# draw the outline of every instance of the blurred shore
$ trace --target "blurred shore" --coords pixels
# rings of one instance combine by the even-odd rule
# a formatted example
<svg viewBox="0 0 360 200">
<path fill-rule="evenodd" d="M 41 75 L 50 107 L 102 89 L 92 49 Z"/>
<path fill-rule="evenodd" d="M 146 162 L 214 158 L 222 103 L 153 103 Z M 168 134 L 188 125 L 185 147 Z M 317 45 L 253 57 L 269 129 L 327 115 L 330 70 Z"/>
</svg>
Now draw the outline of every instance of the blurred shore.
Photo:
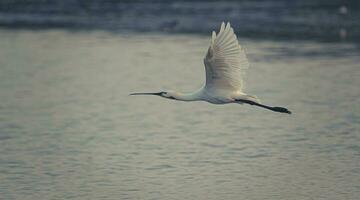
<svg viewBox="0 0 360 200">
<path fill-rule="evenodd" d="M 353 0 L 333 0 L 329 1 L 319 0 L 312 1 L 308 0 L 275 0 L 265 1 L 261 0 L 223 1 L 182 1 L 176 0 L 138 1 L 118 1 L 110 0 L 102 1 L 68 0 L 58 1 L 44 0 L 40 1 L 20 0 L 1 0 L 0 5 L 0 28 L 10 28 L 39 29 L 60 28 L 72 30 L 89 30 L 96 29 L 120 32 L 159 32 L 208 34 L 212 30 L 217 29 L 221 21 L 230 21 L 239 35 L 242 37 L 292 40 L 303 39 L 308 40 L 360 42 L 360 2 Z"/>
</svg>

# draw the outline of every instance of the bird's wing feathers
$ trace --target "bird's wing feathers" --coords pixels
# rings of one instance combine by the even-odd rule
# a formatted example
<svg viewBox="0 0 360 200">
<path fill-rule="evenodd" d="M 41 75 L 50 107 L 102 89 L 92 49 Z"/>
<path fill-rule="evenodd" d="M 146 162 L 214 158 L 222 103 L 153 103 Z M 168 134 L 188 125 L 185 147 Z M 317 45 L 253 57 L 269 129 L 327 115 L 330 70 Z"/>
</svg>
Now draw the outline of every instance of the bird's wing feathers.
<svg viewBox="0 0 360 200">
<path fill-rule="evenodd" d="M 206 72 L 206 83 L 205 87 L 209 88 L 219 88 L 228 90 L 241 91 L 243 86 L 242 76 L 243 72 L 243 69 L 247 69 L 249 65 L 244 51 L 239 44 L 236 36 L 233 29 L 228 22 L 225 27 L 224 21 L 221 25 L 219 33 L 217 35 L 213 30 L 212 35 L 211 43 L 206 56 L 205 55 L 204 61 Z"/>
</svg>

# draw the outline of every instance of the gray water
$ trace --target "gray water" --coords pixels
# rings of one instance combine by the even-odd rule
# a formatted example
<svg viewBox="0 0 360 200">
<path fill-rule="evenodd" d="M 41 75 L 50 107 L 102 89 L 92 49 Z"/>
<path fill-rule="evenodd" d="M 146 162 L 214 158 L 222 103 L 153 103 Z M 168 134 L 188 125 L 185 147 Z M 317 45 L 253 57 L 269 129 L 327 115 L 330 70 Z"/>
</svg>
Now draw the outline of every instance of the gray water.
<svg viewBox="0 0 360 200">
<path fill-rule="evenodd" d="M 243 37 L 252 38 L 299 39 L 325 41 L 339 41 L 343 40 L 360 43 L 360 2 L 356 0 L 248 0 L 223 0 L 219 1 L 207 0 L 107 0 L 100 1 L 92 0 L 63 0 L 59 1 L 49 0 L 34 1 L 30 0 L 1 0 L 0 5 L 0 27 L 40 29 L 47 28 L 59 28 L 87 30 L 105 30 L 117 32 L 133 31 L 138 32 L 202 33 L 208 35 L 213 29 L 218 28 L 221 21 L 230 21 L 236 32 Z"/>
<path fill-rule="evenodd" d="M 360 76 L 360 60 L 358 47 L 352 44 L 306 42 L 302 41 L 282 42 L 259 40 L 239 39 L 248 54 L 251 65 L 246 77 L 247 84 L 246 91 L 259 97 L 263 103 L 287 107 L 293 111 L 292 115 L 276 113 L 256 107 L 243 105 L 214 105 L 203 102 L 178 102 L 155 97 L 128 96 L 130 92 L 157 91 L 168 89 L 190 91 L 200 87 L 204 80 L 204 69 L 202 59 L 209 43 L 209 36 L 187 35 L 135 34 L 114 34 L 98 31 L 88 32 L 0 30 L 0 199 L 85 199 L 252 199 L 256 200 L 273 199 L 324 199 L 328 200 L 357 199 L 360 194 Z"/>
</svg>

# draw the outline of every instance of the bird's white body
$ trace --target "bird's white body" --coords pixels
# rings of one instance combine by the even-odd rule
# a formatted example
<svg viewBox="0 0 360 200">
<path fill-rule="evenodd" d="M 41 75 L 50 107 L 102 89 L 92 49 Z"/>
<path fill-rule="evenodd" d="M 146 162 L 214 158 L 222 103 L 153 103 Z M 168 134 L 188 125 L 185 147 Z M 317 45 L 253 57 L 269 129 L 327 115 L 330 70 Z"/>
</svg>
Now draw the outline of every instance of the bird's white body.
<svg viewBox="0 0 360 200">
<path fill-rule="evenodd" d="M 202 88 L 198 90 L 195 92 L 190 93 L 186 93 L 172 92 L 173 91 L 168 92 L 168 95 L 172 97 L 176 100 L 185 101 L 204 101 L 215 104 L 239 103 L 242 103 L 240 102 L 236 102 L 237 99 L 244 99 L 256 101 L 258 102 L 258 98 L 239 92 L 241 91 L 229 91 L 222 89 L 214 89 L 210 90 L 205 88 L 207 87 L 202 87 Z"/>
<path fill-rule="evenodd" d="M 240 104 L 245 103 L 258 106 L 278 112 L 291 113 L 291 112 L 284 108 L 278 107 L 273 107 L 262 105 L 257 97 L 243 93 L 243 81 L 242 77 L 244 74 L 244 70 L 248 69 L 249 65 L 244 51 L 239 44 L 233 29 L 229 22 L 225 27 L 225 23 L 223 22 L 217 35 L 213 31 L 210 45 L 204 59 L 204 62 L 206 74 L 206 81 L 203 87 L 192 93 L 183 93 L 170 91 L 166 92 L 150 93 L 134 93 L 131 95 L 156 95 L 171 99 L 183 101 L 204 101 L 215 104 L 240 103 Z"/>
</svg>

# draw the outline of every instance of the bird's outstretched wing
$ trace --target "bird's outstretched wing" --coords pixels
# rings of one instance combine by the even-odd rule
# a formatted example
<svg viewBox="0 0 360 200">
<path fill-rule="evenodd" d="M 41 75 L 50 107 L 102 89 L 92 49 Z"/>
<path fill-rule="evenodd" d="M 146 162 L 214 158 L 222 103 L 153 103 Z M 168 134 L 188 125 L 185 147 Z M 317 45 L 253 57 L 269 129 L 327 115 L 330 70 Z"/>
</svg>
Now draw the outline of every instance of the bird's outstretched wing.
<svg viewBox="0 0 360 200">
<path fill-rule="evenodd" d="M 247 69 L 249 65 L 244 51 L 239 44 L 236 36 L 233 29 L 228 22 L 226 26 L 224 22 L 222 22 L 220 30 L 217 35 L 213 30 L 212 35 L 211 43 L 206 56 L 205 55 L 204 61 L 206 72 L 206 83 L 205 87 L 209 89 L 222 89 L 236 91 L 241 91 L 243 88 L 243 81 L 242 79 L 243 69 Z"/>
</svg>

